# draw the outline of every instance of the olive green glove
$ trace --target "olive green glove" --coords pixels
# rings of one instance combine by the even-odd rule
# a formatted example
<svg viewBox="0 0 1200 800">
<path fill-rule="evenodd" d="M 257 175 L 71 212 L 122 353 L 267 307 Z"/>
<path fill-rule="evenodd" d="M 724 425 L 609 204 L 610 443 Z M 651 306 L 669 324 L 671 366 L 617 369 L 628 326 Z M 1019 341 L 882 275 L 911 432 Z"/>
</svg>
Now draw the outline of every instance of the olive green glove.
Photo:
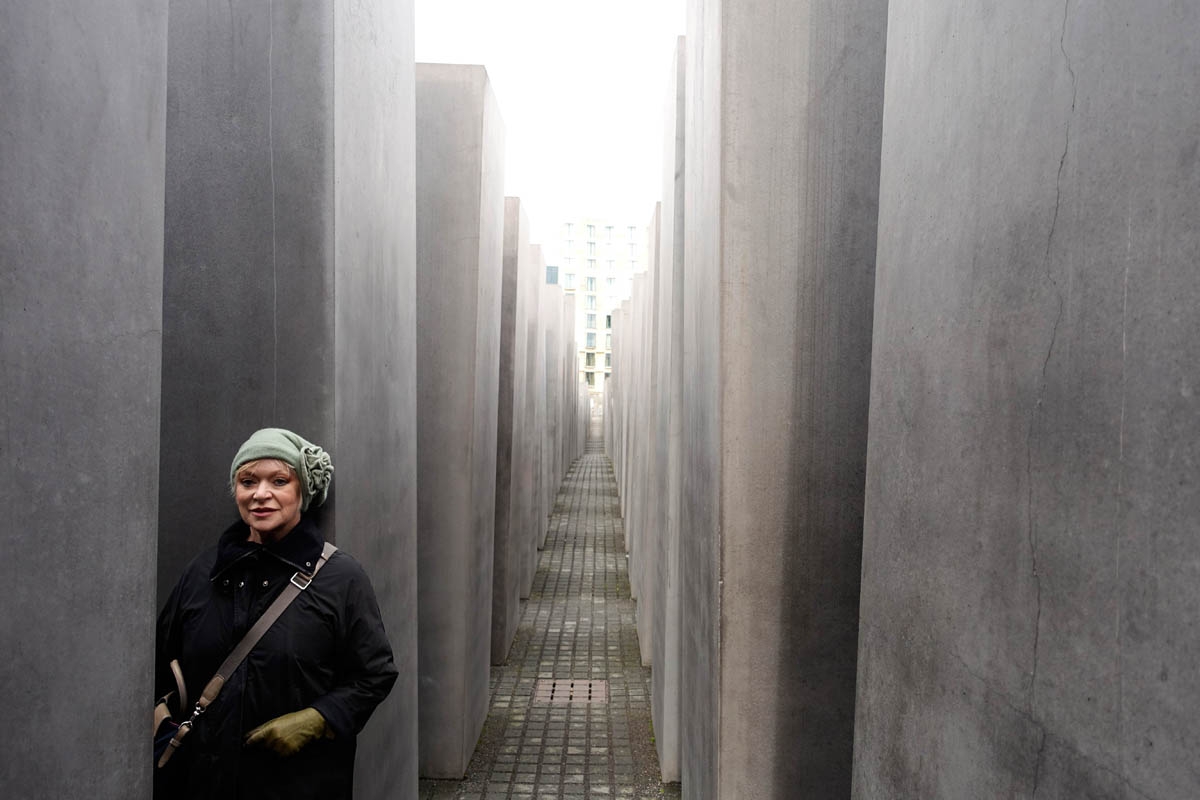
<svg viewBox="0 0 1200 800">
<path fill-rule="evenodd" d="M 324 737 L 333 739 L 333 732 L 328 728 L 325 718 L 315 709 L 310 707 L 274 718 L 253 729 L 246 737 L 246 746 L 263 746 L 282 756 L 292 756 L 312 741 Z"/>
</svg>

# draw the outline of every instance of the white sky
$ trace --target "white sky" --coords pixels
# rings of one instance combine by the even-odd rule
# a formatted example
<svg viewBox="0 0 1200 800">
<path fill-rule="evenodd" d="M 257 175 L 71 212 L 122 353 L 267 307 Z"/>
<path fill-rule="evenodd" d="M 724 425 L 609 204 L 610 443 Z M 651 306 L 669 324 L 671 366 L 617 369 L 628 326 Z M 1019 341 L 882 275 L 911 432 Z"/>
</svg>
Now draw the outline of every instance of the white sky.
<svg viewBox="0 0 1200 800">
<path fill-rule="evenodd" d="M 415 0 L 415 40 L 417 61 L 485 65 L 505 121 L 507 150 L 505 194 L 521 197 L 531 220 L 533 242 L 548 242 L 557 237 L 557 224 L 574 216 L 591 215 L 629 224 L 646 224 L 661 193 L 662 130 L 670 63 L 677 36 L 684 32 L 684 0 Z"/>
</svg>

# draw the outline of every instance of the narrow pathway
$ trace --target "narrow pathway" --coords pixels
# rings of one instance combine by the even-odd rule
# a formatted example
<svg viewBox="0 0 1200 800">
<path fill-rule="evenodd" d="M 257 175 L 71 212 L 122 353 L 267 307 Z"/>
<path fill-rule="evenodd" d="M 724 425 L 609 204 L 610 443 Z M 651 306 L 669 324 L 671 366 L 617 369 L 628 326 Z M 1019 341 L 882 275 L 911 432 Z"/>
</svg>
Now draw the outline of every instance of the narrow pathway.
<svg viewBox="0 0 1200 800">
<path fill-rule="evenodd" d="M 559 491 L 529 600 L 523 604 L 520 624 L 506 665 L 492 668 L 490 709 L 481 738 L 464 781 L 420 781 L 421 800 L 524 800 L 679 797 L 679 785 L 661 786 L 653 737 L 649 700 L 650 670 L 641 666 L 615 481 L 598 429 L 593 425 L 584 455 L 572 466 Z"/>
</svg>

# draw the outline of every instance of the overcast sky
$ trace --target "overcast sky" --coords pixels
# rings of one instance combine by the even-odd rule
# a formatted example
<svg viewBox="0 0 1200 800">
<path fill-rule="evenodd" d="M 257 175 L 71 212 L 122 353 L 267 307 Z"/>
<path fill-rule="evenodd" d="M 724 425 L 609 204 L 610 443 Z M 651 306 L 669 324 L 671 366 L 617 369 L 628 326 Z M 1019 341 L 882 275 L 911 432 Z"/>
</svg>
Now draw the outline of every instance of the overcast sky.
<svg viewBox="0 0 1200 800">
<path fill-rule="evenodd" d="M 415 0 L 416 59 L 428 62 L 483 64 L 487 69 L 505 121 L 507 150 L 505 194 L 522 197 L 533 224 L 533 241 L 548 241 L 556 236 L 556 225 L 571 216 L 590 214 L 628 223 L 646 223 L 661 193 L 662 125 L 670 62 L 676 37 L 684 31 L 684 0 Z"/>
</svg>

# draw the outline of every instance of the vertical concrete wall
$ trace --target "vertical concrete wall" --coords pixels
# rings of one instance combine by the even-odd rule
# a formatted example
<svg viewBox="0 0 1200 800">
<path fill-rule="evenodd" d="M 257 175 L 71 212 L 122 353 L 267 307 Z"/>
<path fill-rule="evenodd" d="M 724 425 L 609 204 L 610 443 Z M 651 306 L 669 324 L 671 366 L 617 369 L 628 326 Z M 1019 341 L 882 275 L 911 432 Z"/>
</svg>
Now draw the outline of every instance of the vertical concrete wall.
<svg viewBox="0 0 1200 800">
<path fill-rule="evenodd" d="M 316 513 L 326 534 L 362 562 L 372 578 L 401 677 L 360 738 L 356 784 L 364 798 L 416 791 L 415 320 L 412 5 L 385 3 L 289 5 L 173 3 L 170 10 L 168 90 L 159 595 L 164 599 L 185 563 L 237 517 L 227 489 L 229 460 L 239 443 L 258 426 L 279 425 L 295 429 L 331 450 L 338 473 L 330 502 Z"/>
<path fill-rule="evenodd" d="M 642 586 L 640 571 L 640 539 L 643 534 L 643 506 L 645 499 L 645 437 L 648 433 L 645 423 L 647 411 L 644 406 L 646 348 L 650 347 L 645 337 L 645 303 L 647 272 L 644 270 L 633 275 L 631 281 L 626 337 L 631 346 L 628 365 L 628 424 L 626 485 L 625 518 L 625 547 L 630 559 L 629 572 L 632 598 L 638 599 Z"/>
<path fill-rule="evenodd" d="M 1176 798 L 1200 796 L 1196 762 L 1200 594 L 1196 579 L 1200 518 L 1198 401 L 1200 321 L 1198 202 L 1200 11 L 1194 4 L 1124 0 L 1096 7 L 1070 1 L 965 15 L 949 2 L 892 0 L 890 12 L 865 531 L 854 797 L 1003 797 Z"/>
<path fill-rule="evenodd" d="M 605 383 L 604 395 L 605 401 L 603 421 L 606 452 L 611 460 L 618 492 L 618 507 L 623 509 L 624 499 L 624 472 L 625 468 L 624 445 L 625 430 L 624 411 L 625 392 L 624 387 L 624 361 L 627 348 L 624 348 L 622 335 L 624 314 L 622 305 L 613 309 L 611 316 L 612 354 L 612 371 Z"/>
<path fill-rule="evenodd" d="M 619 505 L 623 519 L 628 519 L 629 473 L 629 454 L 632 423 L 631 417 L 630 398 L 632 387 L 632 361 L 634 354 L 632 347 L 617 348 L 617 342 L 625 340 L 624 328 L 631 326 L 631 303 L 626 298 L 613 313 L 614 341 L 614 377 L 618 377 L 618 415 L 619 424 L 617 449 L 618 453 L 618 461 L 622 466 L 618 474 Z M 626 536 L 626 547 L 628 547 L 628 537 Z"/>
<path fill-rule="evenodd" d="M 504 214 L 503 177 L 504 129 L 485 70 L 477 66 L 418 64 L 416 81 L 417 181 L 417 321 L 419 688 L 420 772 L 425 777 L 462 778 L 487 712 L 490 648 Z"/>
<path fill-rule="evenodd" d="M 658 428 L 658 404 L 660 400 L 659 374 L 657 370 L 661 343 L 657 330 L 660 318 L 661 272 L 659 262 L 661 202 L 656 204 L 647 227 L 646 269 L 640 289 L 639 350 L 639 384 L 637 402 L 638 428 L 635 484 L 637 534 L 634 538 L 636 546 L 630 563 L 631 583 L 636 583 L 636 596 L 639 600 L 636 611 L 636 619 L 642 665 L 650 665 L 653 654 L 651 636 L 656 599 L 657 548 L 663 529 L 664 487 L 659 486 L 658 439 L 666 433 Z"/>
<path fill-rule="evenodd" d="M 526 445 L 529 449 L 526 482 L 523 488 L 526 506 L 527 529 L 522 535 L 522 551 L 520 587 L 520 598 L 527 599 L 531 593 L 540 545 L 544 540 L 548 518 L 542 505 L 544 472 L 543 433 L 546 418 L 545 397 L 545 348 L 544 319 L 540 307 L 545 279 L 546 266 L 542 248 L 531 244 L 529 254 L 531 265 L 527 281 L 521 281 L 522 297 L 529 310 L 525 324 L 526 369 L 525 380 L 526 401 L 522 409 L 525 419 Z"/>
<path fill-rule="evenodd" d="M 653 334 L 657 343 L 655 370 L 658 387 L 653 397 L 654 428 L 654 478 L 651 488 L 660 505 L 653 547 L 653 572 L 649 581 L 654 599 L 651 636 L 652 685 L 651 696 L 655 736 L 662 779 L 669 782 L 680 779 L 679 720 L 680 621 L 679 582 L 680 493 L 682 476 L 680 470 L 683 377 L 682 304 L 684 252 L 684 111 L 686 80 L 686 41 L 679 36 L 670 71 L 664 110 L 663 186 L 657 266 L 659 273 L 658 322 Z"/>
<path fill-rule="evenodd" d="M 501 309 L 496 489 L 492 607 L 491 664 L 504 663 L 518 623 L 523 561 L 528 551 L 524 541 L 530 528 L 528 493 L 532 468 L 531 449 L 526 441 L 527 425 L 525 410 L 530 398 L 527 393 L 527 318 L 530 312 L 526 287 L 530 285 L 532 266 L 528 239 L 529 225 L 519 198 L 505 197 L 505 212 Z"/>
<path fill-rule="evenodd" d="M 563 299 L 562 313 L 561 356 L 558 368 L 561 373 L 559 403 L 559 439 L 557 443 L 559 466 L 557 476 L 559 483 L 565 475 L 574 459 L 573 444 L 577 429 L 577 421 L 575 417 L 575 408 L 577 400 L 577 387 L 579 382 L 578 353 L 575 342 L 576 301 L 578 296 L 574 293 L 565 293 Z M 555 492 L 559 487 L 556 482 Z"/>
<path fill-rule="evenodd" d="M 147 702 L 152 695 L 161 330 L 163 164 L 167 13 L 160 3 L 120 0 L 113 2 L 7 3 L 0 33 L 0 381 L 5 397 L 0 417 L 0 493 L 6 512 L 0 538 L 5 554 L 0 571 L 5 597 L 0 615 L 0 642 L 5 654 L 0 693 L 9 723 L 3 726 L 4 794 L 9 798 L 98 796 L 149 798 L 151 771 L 146 749 Z"/>
<path fill-rule="evenodd" d="M 415 797 L 417 782 L 417 516 L 415 186 L 415 108 L 413 6 L 410 0 L 334 4 L 334 148 L 335 364 L 336 527 L 338 544 L 357 557 L 370 572 L 400 677 L 358 741 L 355 782 L 356 798 Z"/>
<path fill-rule="evenodd" d="M 163 602 L 189 560 L 212 543 L 223 528 L 238 517 L 228 491 L 229 462 L 241 442 L 257 428 L 269 425 L 289 427 L 334 451 L 333 118 L 332 16 L 317 3 L 296 14 L 259 3 L 206 2 L 171 2 L 167 110 L 161 490 L 160 494 L 159 603 Z M 333 516 L 328 507 L 320 517 L 328 530 Z"/>
<path fill-rule="evenodd" d="M 553 508 L 561 477 L 560 467 L 562 458 L 558 445 L 561 434 L 561 403 L 563 376 L 561 365 L 563 357 L 563 334 L 568 326 L 564 324 L 562 311 L 564 293 L 558 285 L 542 284 L 539 310 L 542 323 L 544 383 L 541 393 L 544 399 L 545 419 L 542 429 L 542 462 L 540 496 L 540 511 L 542 519 L 547 520 Z M 548 530 L 548 521 L 540 526 L 538 549 L 544 548 Z"/>
<path fill-rule="evenodd" d="M 683 622 L 683 785 L 690 798 L 845 797 L 850 789 L 859 580 L 886 11 L 886 0 L 745 3 L 697 0 L 689 4 L 685 227 L 688 276 L 684 283 L 684 515 L 681 558 Z"/>
</svg>

